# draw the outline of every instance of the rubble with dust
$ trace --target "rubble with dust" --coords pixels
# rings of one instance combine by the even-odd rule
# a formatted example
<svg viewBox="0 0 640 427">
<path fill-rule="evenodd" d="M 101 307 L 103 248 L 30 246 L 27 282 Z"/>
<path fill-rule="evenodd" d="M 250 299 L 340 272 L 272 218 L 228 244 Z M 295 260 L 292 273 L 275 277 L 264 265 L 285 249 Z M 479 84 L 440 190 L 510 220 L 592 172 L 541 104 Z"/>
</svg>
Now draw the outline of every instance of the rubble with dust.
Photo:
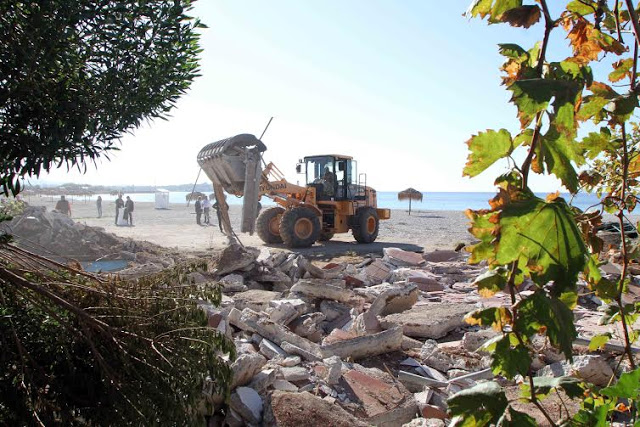
<svg viewBox="0 0 640 427">
<path fill-rule="evenodd" d="M 105 232 L 103 228 L 88 226 L 56 211 L 48 211 L 42 206 L 26 206 L 23 213 L 16 216 L 10 221 L 0 223 L 0 232 L 6 232 L 12 235 L 17 246 L 36 254 L 65 261 L 71 260 L 82 261 L 109 260 L 122 260 L 127 262 L 127 269 L 118 273 L 127 276 L 138 276 L 158 272 L 188 258 L 185 254 L 171 253 L 166 249 L 148 242 L 142 242 L 124 238 Z"/>
<path fill-rule="evenodd" d="M 462 320 L 468 312 L 485 307 L 509 304 L 509 296 L 499 293 L 490 298 L 480 298 L 472 281 L 487 268 L 467 264 L 467 255 L 453 251 L 438 251 L 421 254 L 388 247 L 381 256 L 371 255 L 358 265 L 330 263 L 321 268 L 299 254 L 230 246 L 220 256 L 210 279 L 221 284 L 228 302 L 215 311 L 216 327 L 235 341 L 239 357 L 232 365 L 235 374 L 230 406 L 221 425 L 299 425 L 312 417 L 330 425 L 371 425 L 388 426 L 411 425 L 446 425 L 448 420 L 446 399 L 452 394 L 494 377 L 490 368 L 490 358 L 481 346 L 498 333 L 468 325 Z M 607 381 L 615 367 L 610 353 L 576 356 L 572 364 L 543 344 L 536 362 L 539 375 L 574 375 L 597 384 Z M 587 337 L 592 335 L 599 311 L 583 308 L 594 302 L 590 299 L 577 310 L 577 327 Z"/>
</svg>

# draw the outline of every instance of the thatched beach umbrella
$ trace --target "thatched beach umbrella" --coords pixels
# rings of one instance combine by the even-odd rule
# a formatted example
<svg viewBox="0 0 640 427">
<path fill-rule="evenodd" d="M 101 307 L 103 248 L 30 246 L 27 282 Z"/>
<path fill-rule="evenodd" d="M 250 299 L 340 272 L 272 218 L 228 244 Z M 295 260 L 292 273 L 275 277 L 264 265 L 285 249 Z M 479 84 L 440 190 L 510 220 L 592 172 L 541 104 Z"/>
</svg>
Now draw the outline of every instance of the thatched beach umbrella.
<svg viewBox="0 0 640 427">
<path fill-rule="evenodd" d="M 419 200 L 421 203 L 423 199 L 423 194 L 417 190 L 413 188 L 409 188 L 405 190 L 398 193 L 398 200 L 402 201 L 403 200 L 409 200 L 409 216 L 411 212 L 411 201 L 414 200 Z"/>
<path fill-rule="evenodd" d="M 196 197 L 201 197 L 203 198 L 207 196 L 204 193 L 200 192 L 191 192 L 184 197 L 186 197 L 186 201 L 189 202 L 198 198 Z"/>
</svg>

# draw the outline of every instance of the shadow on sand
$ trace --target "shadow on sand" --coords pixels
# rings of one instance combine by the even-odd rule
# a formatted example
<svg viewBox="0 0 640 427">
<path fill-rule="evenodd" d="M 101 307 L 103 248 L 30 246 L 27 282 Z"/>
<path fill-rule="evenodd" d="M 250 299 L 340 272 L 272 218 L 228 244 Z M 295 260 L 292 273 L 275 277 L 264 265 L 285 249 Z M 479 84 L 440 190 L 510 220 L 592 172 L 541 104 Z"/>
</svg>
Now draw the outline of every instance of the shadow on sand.
<svg viewBox="0 0 640 427">
<path fill-rule="evenodd" d="M 287 248 L 283 245 L 264 245 L 267 247 L 286 249 L 303 255 L 308 258 L 323 261 L 327 261 L 340 256 L 349 254 L 364 255 L 371 253 L 382 253 L 384 248 L 394 247 L 413 252 L 423 252 L 424 248 L 421 246 L 413 244 L 390 242 L 376 242 L 368 244 L 361 244 L 356 242 L 332 241 L 326 242 L 319 242 L 308 248 L 301 248 L 291 249 Z"/>
</svg>

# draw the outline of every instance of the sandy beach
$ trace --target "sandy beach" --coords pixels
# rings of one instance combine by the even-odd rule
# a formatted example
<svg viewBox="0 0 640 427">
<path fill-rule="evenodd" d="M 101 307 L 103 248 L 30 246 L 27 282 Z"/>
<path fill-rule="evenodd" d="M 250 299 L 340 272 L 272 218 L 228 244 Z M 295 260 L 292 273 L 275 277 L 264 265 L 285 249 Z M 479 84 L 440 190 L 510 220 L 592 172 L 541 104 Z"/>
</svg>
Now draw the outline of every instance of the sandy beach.
<svg viewBox="0 0 640 427">
<path fill-rule="evenodd" d="M 197 226 L 193 203 L 187 207 L 186 203 L 171 204 L 169 209 L 163 210 L 155 209 L 154 204 L 147 202 L 136 202 L 132 227 L 114 225 L 115 209 L 115 202 L 103 202 L 103 217 L 98 219 L 95 202 L 75 199 L 72 203 L 72 219 L 83 224 L 100 227 L 119 236 L 150 242 L 166 247 L 189 251 L 203 251 L 225 247 L 227 240 L 218 229 L 215 214 L 211 221 L 217 225 L 205 226 Z M 391 220 L 381 221 L 378 239 L 374 244 L 357 244 L 350 233 L 338 234 L 330 242 L 319 242 L 312 247 L 298 252 L 330 257 L 353 252 L 358 254 L 379 252 L 385 247 L 397 247 L 413 251 L 427 251 L 437 249 L 452 249 L 460 242 L 469 243 L 473 237 L 467 232 L 468 221 L 463 212 L 412 210 L 411 215 L 405 210 L 392 210 Z M 261 247 L 266 246 L 258 236 L 240 233 L 240 206 L 230 206 L 230 214 L 233 226 L 243 244 L 248 246 Z M 46 206 L 49 211 L 54 208 L 57 199 L 49 197 L 32 197 L 27 200 L 28 204 Z M 267 245 L 271 248 L 286 250 L 283 245 Z M 135 193 L 132 197 L 135 203 Z"/>
</svg>

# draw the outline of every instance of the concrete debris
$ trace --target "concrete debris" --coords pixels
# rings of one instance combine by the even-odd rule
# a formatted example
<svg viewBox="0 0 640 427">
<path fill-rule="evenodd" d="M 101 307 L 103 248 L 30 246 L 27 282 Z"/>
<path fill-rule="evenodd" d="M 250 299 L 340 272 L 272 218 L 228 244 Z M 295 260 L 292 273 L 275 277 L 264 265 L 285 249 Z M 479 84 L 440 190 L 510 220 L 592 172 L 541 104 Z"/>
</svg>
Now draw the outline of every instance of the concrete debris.
<svg viewBox="0 0 640 427">
<path fill-rule="evenodd" d="M 307 392 L 297 393 L 292 393 L 280 391 L 274 391 L 271 397 L 271 414 L 265 417 L 265 425 L 275 425 L 285 427 L 293 427 L 312 424 L 322 426 L 345 427 L 365 427 L 369 425 L 368 423 L 360 420 L 338 405 L 332 404 L 322 399 Z"/>
<path fill-rule="evenodd" d="M 464 317 L 468 312 L 473 311 L 476 307 L 472 305 L 464 304 L 451 305 L 447 304 L 427 304 L 423 305 L 417 305 L 409 310 L 399 314 L 393 314 L 382 318 L 381 323 L 383 328 L 392 327 L 399 324 L 403 327 L 404 334 L 411 337 L 428 338 L 435 339 L 443 337 L 451 331 L 465 325 Z"/>
<path fill-rule="evenodd" d="M 256 425 L 262 421 L 263 405 L 263 401 L 259 394 L 254 389 L 247 387 L 238 387 L 230 397 L 230 407 L 244 419 L 250 423 Z"/>
<path fill-rule="evenodd" d="M 412 425 L 442 426 L 448 423 L 447 398 L 452 394 L 494 377 L 490 368 L 491 358 L 481 350 L 483 344 L 498 335 L 495 331 L 467 325 L 463 316 L 477 308 L 510 304 L 510 296 L 501 292 L 481 300 L 472 281 L 487 268 L 465 265 L 465 253 L 442 251 L 420 254 L 393 248 L 384 249 L 383 258 L 372 256 L 356 266 L 340 263 L 316 265 L 299 254 L 234 248 L 220 258 L 235 256 L 231 266 L 217 265 L 216 275 L 204 273 L 192 276 L 195 282 L 220 282 L 226 295 L 222 308 L 200 303 L 209 320 L 209 325 L 233 338 L 239 355 L 232 365 L 234 376 L 231 399 L 223 421 L 229 425 L 297 425 L 304 423 L 335 425 Z M 534 338 L 534 347 L 539 349 L 532 365 L 540 375 L 573 375 L 600 386 L 607 384 L 613 373 L 606 356 L 576 356 L 572 365 L 549 346 L 545 336 Z M 606 332 L 597 323 L 601 312 L 580 305 L 575 312 L 581 334 Z M 211 400 L 217 408 L 225 404 L 220 396 L 211 396 Z M 620 350 L 613 340 L 606 351 Z M 365 368 L 358 363 L 382 368 Z M 626 298 L 639 298 L 630 292 Z M 521 289 L 521 296 L 532 290 Z M 588 344 L 588 338 L 576 343 Z"/>
</svg>

